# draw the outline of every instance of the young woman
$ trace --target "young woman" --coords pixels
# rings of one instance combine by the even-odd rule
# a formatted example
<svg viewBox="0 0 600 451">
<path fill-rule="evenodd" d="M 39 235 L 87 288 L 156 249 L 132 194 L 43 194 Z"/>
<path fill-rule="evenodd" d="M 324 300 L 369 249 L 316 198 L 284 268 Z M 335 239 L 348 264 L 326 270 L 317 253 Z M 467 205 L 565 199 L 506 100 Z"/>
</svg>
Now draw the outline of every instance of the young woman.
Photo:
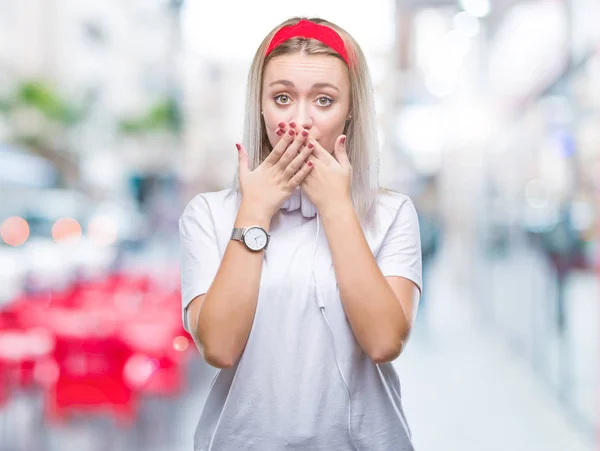
<svg viewBox="0 0 600 451">
<path fill-rule="evenodd" d="M 244 144 L 237 144 L 240 166 L 232 189 L 200 194 L 190 201 L 180 219 L 183 320 L 206 362 L 220 369 L 213 381 L 195 433 L 194 450 L 231 451 L 332 450 L 412 451 L 409 429 L 402 411 L 399 378 L 391 362 L 399 356 L 411 330 L 421 289 L 421 256 L 418 219 L 412 201 L 405 195 L 381 190 L 378 184 L 378 153 L 371 84 L 364 55 L 355 40 L 338 26 L 324 20 L 293 18 L 276 27 L 262 42 L 252 62 L 248 83 Z"/>
</svg>

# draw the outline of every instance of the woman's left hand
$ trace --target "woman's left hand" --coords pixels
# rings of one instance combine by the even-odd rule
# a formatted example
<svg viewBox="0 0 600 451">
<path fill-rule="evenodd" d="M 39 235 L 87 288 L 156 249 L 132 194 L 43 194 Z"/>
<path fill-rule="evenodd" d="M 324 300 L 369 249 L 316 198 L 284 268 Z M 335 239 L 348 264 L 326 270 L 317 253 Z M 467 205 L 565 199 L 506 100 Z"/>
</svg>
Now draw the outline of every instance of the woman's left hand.
<svg viewBox="0 0 600 451">
<path fill-rule="evenodd" d="M 316 146 L 309 160 L 314 166 L 307 176 L 301 183 L 301 188 L 321 214 L 346 203 L 351 202 L 351 184 L 352 168 L 346 152 L 346 135 L 340 135 L 336 140 L 333 155 L 314 140 L 308 139 Z"/>
</svg>

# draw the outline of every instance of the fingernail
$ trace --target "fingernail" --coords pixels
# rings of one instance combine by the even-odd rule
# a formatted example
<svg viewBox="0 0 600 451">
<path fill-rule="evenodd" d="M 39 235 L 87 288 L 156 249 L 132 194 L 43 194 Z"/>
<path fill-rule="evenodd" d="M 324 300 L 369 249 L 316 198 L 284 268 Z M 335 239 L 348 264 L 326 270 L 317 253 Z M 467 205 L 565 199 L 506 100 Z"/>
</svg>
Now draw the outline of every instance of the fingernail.
<svg viewBox="0 0 600 451">
<path fill-rule="evenodd" d="M 303 137 L 306 137 L 310 134 L 305 130 L 303 130 L 301 133 Z"/>
<path fill-rule="evenodd" d="M 284 133 L 285 132 L 281 129 L 278 129 L 276 132 L 276 133 L 278 136 L 282 136 Z"/>
<path fill-rule="evenodd" d="M 281 121 L 278 125 L 278 127 L 283 128 L 285 127 L 286 123 L 282 121 L 282 123 Z"/>
<path fill-rule="evenodd" d="M 295 130 L 291 129 L 288 131 L 288 133 L 291 137 L 292 136 L 295 134 Z"/>
<path fill-rule="evenodd" d="M 313 165 L 312 161 L 309 160 L 307 164 L 309 167 L 312 167 Z"/>
<path fill-rule="evenodd" d="M 346 140 L 346 136 L 343 136 L 340 140 L 341 144 L 345 144 Z"/>
<path fill-rule="evenodd" d="M 314 144 L 312 143 L 308 143 L 307 147 L 310 149 L 313 149 L 314 148 Z"/>
<path fill-rule="evenodd" d="M 235 144 L 238 151 L 241 151 L 241 145 L 237 143 Z"/>
<path fill-rule="evenodd" d="M 290 124 L 289 124 L 291 128 L 295 128 L 296 127 L 296 123 L 294 122 L 290 122 Z"/>
</svg>

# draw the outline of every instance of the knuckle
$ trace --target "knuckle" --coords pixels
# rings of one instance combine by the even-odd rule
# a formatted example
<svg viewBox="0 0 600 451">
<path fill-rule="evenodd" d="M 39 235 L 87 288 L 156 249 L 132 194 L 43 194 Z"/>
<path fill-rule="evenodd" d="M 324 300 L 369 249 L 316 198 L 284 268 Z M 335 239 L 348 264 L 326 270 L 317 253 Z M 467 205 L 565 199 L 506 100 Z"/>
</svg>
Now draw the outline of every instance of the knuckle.
<svg viewBox="0 0 600 451">
<path fill-rule="evenodd" d="M 291 177 L 295 177 L 298 172 L 298 168 L 296 167 L 292 167 L 294 168 L 290 168 L 289 176 Z"/>
</svg>

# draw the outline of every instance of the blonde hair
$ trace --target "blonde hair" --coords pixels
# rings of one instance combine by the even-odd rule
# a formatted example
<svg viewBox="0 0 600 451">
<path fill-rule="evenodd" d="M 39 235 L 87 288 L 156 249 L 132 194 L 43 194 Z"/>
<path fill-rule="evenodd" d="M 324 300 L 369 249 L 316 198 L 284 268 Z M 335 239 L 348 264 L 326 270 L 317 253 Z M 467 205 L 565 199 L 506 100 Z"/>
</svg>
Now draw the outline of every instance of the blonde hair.
<svg viewBox="0 0 600 451">
<path fill-rule="evenodd" d="M 309 55 L 319 54 L 331 55 L 344 61 L 340 55 L 318 40 L 298 37 L 287 40 L 277 47 L 265 58 L 266 51 L 273 36 L 283 27 L 296 24 L 303 19 L 332 28 L 339 34 L 345 44 L 350 64 L 348 68 L 350 84 L 350 100 L 351 116 L 343 132 L 347 135 L 346 148 L 353 169 L 351 193 L 353 204 L 360 220 L 363 225 L 372 223 L 376 197 L 379 190 L 378 169 L 379 171 L 377 132 L 375 120 L 375 112 L 371 81 L 365 57 L 357 42 L 344 30 L 338 26 L 323 19 L 295 17 L 285 21 L 271 31 L 262 42 L 257 51 L 252 62 L 248 77 L 243 140 L 248 152 L 250 169 L 257 168 L 272 149 L 267 136 L 265 124 L 261 112 L 261 101 L 264 70 L 269 61 L 279 55 L 302 52 Z M 236 173 L 232 189 L 239 193 L 239 181 Z"/>
</svg>

